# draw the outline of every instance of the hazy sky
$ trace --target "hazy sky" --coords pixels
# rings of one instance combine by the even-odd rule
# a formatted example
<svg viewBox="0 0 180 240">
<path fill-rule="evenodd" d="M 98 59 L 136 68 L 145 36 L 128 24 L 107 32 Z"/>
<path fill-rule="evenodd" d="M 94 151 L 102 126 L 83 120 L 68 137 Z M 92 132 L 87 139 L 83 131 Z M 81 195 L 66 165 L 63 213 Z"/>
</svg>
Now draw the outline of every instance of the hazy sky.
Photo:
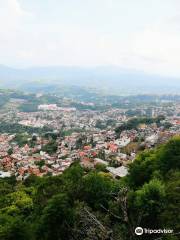
<svg viewBox="0 0 180 240">
<path fill-rule="evenodd" d="M 117 65 L 124 68 L 131 68 L 148 72 L 161 74 L 165 75 L 180 76 L 180 0 L 0 0 L 0 64 L 19 67 L 57 65 L 95 66 L 100 65 Z"/>
</svg>

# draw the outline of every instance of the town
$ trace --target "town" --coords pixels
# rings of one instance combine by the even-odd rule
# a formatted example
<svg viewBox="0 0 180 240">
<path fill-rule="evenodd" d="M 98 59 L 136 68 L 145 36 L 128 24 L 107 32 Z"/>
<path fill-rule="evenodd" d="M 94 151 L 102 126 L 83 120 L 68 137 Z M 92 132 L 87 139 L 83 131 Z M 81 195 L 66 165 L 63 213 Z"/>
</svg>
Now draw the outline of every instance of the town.
<svg viewBox="0 0 180 240">
<path fill-rule="evenodd" d="M 0 116 L 0 177 L 4 177 L 15 176 L 17 180 L 23 180 L 32 174 L 39 176 L 51 175 L 53 176 L 61 174 L 73 163 L 78 160 L 85 169 L 90 169 L 102 167 L 114 177 L 119 178 L 127 175 L 128 171 L 128 164 L 132 162 L 140 151 L 153 148 L 169 140 L 172 136 L 180 134 L 180 104 L 179 100 L 161 100 L 153 102 L 139 102 L 134 107 L 132 99 L 124 103 L 129 104 L 126 108 L 115 106 L 106 102 L 101 101 L 100 108 L 96 108 L 96 102 L 86 101 L 85 102 L 56 96 L 54 102 L 49 100 L 44 103 L 41 100 L 48 96 L 41 94 L 33 95 L 33 99 L 26 94 L 20 97 L 8 92 L 8 100 L 4 101 L 1 107 Z M 29 112 L 29 107 L 33 104 L 37 107 Z M 61 104 L 57 103 L 61 100 Z"/>
</svg>

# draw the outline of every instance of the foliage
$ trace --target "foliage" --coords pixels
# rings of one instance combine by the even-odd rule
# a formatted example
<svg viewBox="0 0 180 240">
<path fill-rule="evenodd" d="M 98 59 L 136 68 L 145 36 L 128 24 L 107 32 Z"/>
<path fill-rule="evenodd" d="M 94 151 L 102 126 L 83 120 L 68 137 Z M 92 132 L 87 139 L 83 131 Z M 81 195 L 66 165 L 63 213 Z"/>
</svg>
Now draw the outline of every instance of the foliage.
<svg viewBox="0 0 180 240">
<path fill-rule="evenodd" d="M 174 137 L 166 144 L 161 146 L 154 150 L 146 151 L 142 152 L 129 167 L 129 174 L 125 177 L 119 180 L 114 179 L 108 174 L 103 166 L 98 166 L 93 170 L 87 171 L 81 167 L 79 163 L 75 163 L 61 175 L 57 176 L 48 176 L 41 178 L 32 175 L 23 182 L 18 182 L 13 178 L 0 179 L 0 239 L 5 240 L 39 240 L 52 240 L 50 239 L 65 240 L 83 239 L 90 240 L 108 240 L 112 239 L 119 240 L 131 240 L 135 239 L 134 230 L 137 226 L 156 229 L 158 228 L 173 229 L 176 234 L 180 228 L 180 219 L 178 215 L 180 198 L 180 167 L 179 163 L 180 159 L 180 137 Z M 147 236 L 143 235 L 141 239 L 155 239 L 156 235 L 152 234 Z M 162 239 L 178 239 L 178 236 L 166 235 Z M 55 140 L 51 139 L 51 143 L 48 148 L 55 144 Z"/>
<path fill-rule="evenodd" d="M 17 123 L 11 123 L 5 122 L 1 122 L 0 125 L 0 133 L 6 133 L 15 134 L 13 133 L 20 134 L 24 134 L 26 132 L 30 134 L 36 133 L 41 134 L 42 134 L 48 131 L 50 131 L 52 130 L 47 127 L 39 128 L 36 127 L 24 126 Z"/>
<path fill-rule="evenodd" d="M 29 138 L 28 134 L 16 134 L 15 138 L 12 140 L 18 143 L 17 144 L 21 147 L 28 143 L 28 138 Z"/>
<path fill-rule="evenodd" d="M 51 140 L 51 141 L 42 147 L 42 151 L 44 151 L 48 153 L 48 154 L 52 154 L 56 152 L 57 150 L 57 146 L 58 148 L 57 142 L 55 140 Z"/>
<path fill-rule="evenodd" d="M 147 124 L 147 125 L 155 123 L 159 125 L 161 121 L 165 119 L 164 116 L 159 116 L 155 118 L 149 118 L 145 117 L 139 118 L 133 118 L 129 120 L 125 123 L 121 125 L 115 129 L 116 133 L 116 134 L 120 134 L 122 131 L 126 130 L 137 129 L 140 124 Z"/>
</svg>

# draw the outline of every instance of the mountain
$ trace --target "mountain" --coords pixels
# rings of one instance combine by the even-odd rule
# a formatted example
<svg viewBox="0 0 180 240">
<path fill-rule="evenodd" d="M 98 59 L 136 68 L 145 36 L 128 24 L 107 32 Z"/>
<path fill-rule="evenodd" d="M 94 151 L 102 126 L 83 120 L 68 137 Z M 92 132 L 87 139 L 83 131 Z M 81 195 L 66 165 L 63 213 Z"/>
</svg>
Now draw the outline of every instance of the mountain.
<svg viewBox="0 0 180 240">
<path fill-rule="evenodd" d="M 122 69 L 118 67 L 112 66 L 103 66 L 87 68 L 79 67 L 64 66 L 42 67 L 35 67 L 23 69 L 19 69 L 11 68 L 6 66 L 0 65 L 0 87 L 16 88 L 20 88 L 25 89 L 30 86 L 34 84 L 45 85 L 49 84 L 52 85 L 60 85 L 71 86 L 73 85 L 83 87 L 88 87 L 100 89 L 105 92 L 120 93 L 130 92 L 134 93 L 149 92 L 157 93 L 166 92 L 178 92 L 180 89 L 180 79 L 176 78 L 166 77 L 155 75 L 148 74 L 143 72 L 132 70 Z"/>
</svg>

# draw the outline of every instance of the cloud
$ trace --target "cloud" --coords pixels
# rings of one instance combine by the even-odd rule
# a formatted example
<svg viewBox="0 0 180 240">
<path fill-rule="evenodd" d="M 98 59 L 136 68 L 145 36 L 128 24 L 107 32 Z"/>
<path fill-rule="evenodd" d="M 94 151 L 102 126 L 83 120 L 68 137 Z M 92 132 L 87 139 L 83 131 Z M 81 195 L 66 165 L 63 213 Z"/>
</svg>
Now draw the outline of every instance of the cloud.
<svg viewBox="0 0 180 240">
<path fill-rule="evenodd" d="M 0 0 L 0 29 L 5 29 L 6 33 L 9 30 L 14 31 L 16 27 L 20 26 L 21 22 L 22 22 L 23 18 L 24 17 L 29 15 L 29 13 L 23 9 L 18 1 L 19 0 Z"/>
<path fill-rule="evenodd" d="M 6 0 L 7 2 L 7 6 L 9 10 L 9 11 L 13 12 L 16 16 L 22 16 L 27 14 L 26 11 L 24 11 L 20 5 L 21 4 L 17 1 L 19 0 Z"/>
<path fill-rule="evenodd" d="M 142 66 L 143 61 L 143 67 L 145 70 L 158 72 L 162 74 L 176 75 L 180 75 L 180 49 L 179 45 L 180 39 L 180 34 L 177 30 L 175 26 L 165 24 L 163 23 L 156 26 L 153 26 L 145 30 L 138 34 L 134 40 L 133 49 L 134 55 L 139 56 L 140 62 L 138 63 Z"/>
<path fill-rule="evenodd" d="M 0 10 L 1 14 L 3 17 L 7 16 L 7 18 L 18 18 L 29 14 L 28 12 L 23 9 L 18 0 L 0 0 Z"/>
<path fill-rule="evenodd" d="M 137 7 L 134 14 L 128 16 L 124 13 L 125 5 L 123 9 L 124 0 L 121 8 L 117 9 L 116 7 L 120 1 L 110 0 L 101 0 L 107 7 L 106 11 L 104 15 L 96 8 L 97 13 L 93 15 L 94 7 L 92 10 L 92 15 L 85 17 L 87 7 L 82 8 L 78 5 L 79 14 L 75 15 L 71 18 L 68 6 L 66 10 L 69 15 L 68 19 L 60 14 L 54 18 L 44 11 L 42 5 L 37 0 L 36 5 L 32 4 L 31 9 L 34 9 L 33 14 L 27 10 L 31 3 L 28 1 L 28 5 L 24 4 L 25 1 L 11 0 L 0 0 L 0 63 L 9 65 L 20 66 L 43 65 L 79 65 L 83 66 L 102 65 L 117 65 L 124 68 L 132 68 L 148 72 L 169 75 L 176 75 L 180 76 L 180 49 L 179 45 L 180 39 L 179 24 L 179 15 L 172 9 L 169 15 L 158 13 L 159 19 L 154 21 L 151 16 L 145 24 L 141 21 L 145 19 L 144 12 L 142 16 Z M 88 1 L 88 8 L 95 6 L 95 1 Z M 56 7 L 51 4 L 51 10 Z M 75 22 L 80 17 L 81 22 Z M 132 9 L 131 2 L 128 9 Z M 83 11 L 83 17 L 79 13 Z M 73 11 L 76 13 L 75 6 Z M 61 6 L 58 0 L 59 7 Z M 38 6 L 38 11 L 35 7 Z M 113 17 L 113 12 L 116 13 Z"/>
</svg>

